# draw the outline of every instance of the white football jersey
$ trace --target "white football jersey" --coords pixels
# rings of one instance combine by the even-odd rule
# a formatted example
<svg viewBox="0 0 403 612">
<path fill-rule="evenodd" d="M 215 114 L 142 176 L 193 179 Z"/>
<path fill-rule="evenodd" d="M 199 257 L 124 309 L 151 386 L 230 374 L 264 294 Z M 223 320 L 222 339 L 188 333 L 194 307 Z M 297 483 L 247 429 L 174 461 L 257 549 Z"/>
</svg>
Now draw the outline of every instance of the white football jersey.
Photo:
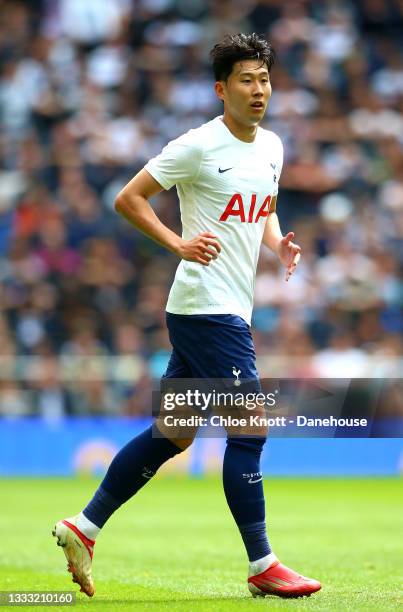
<svg viewBox="0 0 403 612">
<path fill-rule="evenodd" d="M 239 314 L 250 326 L 256 269 L 263 232 L 269 212 L 273 210 L 271 202 L 278 192 L 278 184 L 283 162 L 283 148 L 280 138 L 272 132 L 259 127 L 254 142 L 246 143 L 235 137 L 224 124 L 221 116 L 216 118 L 168 143 L 161 153 L 146 164 L 145 168 L 165 190 L 169 190 L 175 183 L 179 197 L 183 239 L 188 240 L 203 232 L 211 232 L 217 236 L 222 248 L 221 254 L 207 266 L 183 260 L 179 264 L 167 303 L 167 311 L 174 314 Z"/>
</svg>

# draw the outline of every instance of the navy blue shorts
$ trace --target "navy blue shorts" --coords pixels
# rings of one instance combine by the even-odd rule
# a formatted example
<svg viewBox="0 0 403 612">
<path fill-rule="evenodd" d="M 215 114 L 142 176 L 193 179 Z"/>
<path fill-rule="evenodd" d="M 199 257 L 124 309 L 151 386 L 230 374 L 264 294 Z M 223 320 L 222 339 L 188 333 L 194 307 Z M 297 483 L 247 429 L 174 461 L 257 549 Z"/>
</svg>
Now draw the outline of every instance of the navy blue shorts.
<svg viewBox="0 0 403 612">
<path fill-rule="evenodd" d="M 170 339 L 173 349 L 164 378 L 201 378 L 218 379 L 255 381 L 255 385 L 259 388 L 255 350 L 250 328 L 246 322 L 239 316 L 227 314 L 207 315 L 181 315 L 166 313 L 166 319 Z"/>
</svg>

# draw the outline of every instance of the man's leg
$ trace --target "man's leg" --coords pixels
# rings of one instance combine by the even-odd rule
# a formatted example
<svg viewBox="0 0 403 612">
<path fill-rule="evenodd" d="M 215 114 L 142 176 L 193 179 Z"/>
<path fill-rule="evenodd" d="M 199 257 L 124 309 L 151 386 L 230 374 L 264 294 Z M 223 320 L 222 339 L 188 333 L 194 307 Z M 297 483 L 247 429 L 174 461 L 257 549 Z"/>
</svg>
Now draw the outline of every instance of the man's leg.
<svg viewBox="0 0 403 612">
<path fill-rule="evenodd" d="M 134 438 L 119 451 L 112 461 L 102 482 L 91 500 L 79 516 L 77 526 L 88 538 L 95 539 L 101 529 L 113 513 L 123 504 L 136 494 L 155 474 L 158 469 L 167 461 L 185 449 L 160 434 L 154 424 L 146 430 Z"/>
<path fill-rule="evenodd" d="M 94 595 L 95 589 L 91 574 L 93 550 L 98 533 L 113 513 L 140 490 L 154 475 L 161 465 L 185 449 L 192 443 L 195 432 L 185 436 L 171 435 L 169 431 L 164 431 L 158 428 L 158 420 L 153 425 L 132 440 L 121 449 L 113 459 L 101 484 L 88 504 L 78 515 L 57 522 L 52 534 L 58 539 L 58 544 L 62 546 L 68 562 L 68 569 L 73 575 L 73 581 L 78 583 L 83 591 L 89 596 Z M 186 377 L 189 373 L 179 356 L 173 352 L 165 377 Z"/>
<path fill-rule="evenodd" d="M 89 504 L 78 515 L 57 522 L 52 533 L 58 539 L 58 545 L 62 546 L 68 562 L 68 570 L 73 574 L 73 582 L 80 584 L 80 590 L 90 596 L 94 595 L 95 589 L 91 573 L 92 565 L 93 549 L 96 536 L 109 518 L 119 507 L 139 491 L 152 477 L 161 465 L 174 456 L 184 450 L 190 444 L 192 440 L 177 440 L 179 445 L 160 434 L 153 425 L 132 440 L 117 453 L 110 466 L 101 484 L 98 488 Z"/>
<path fill-rule="evenodd" d="M 265 515 L 265 506 L 262 474 L 260 468 L 260 456 L 265 440 L 264 436 L 255 438 L 249 437 L 228 437 L 223 467 L 223 480 L 226 499 L 243 539 L 249 559 L 249 570 L 248 587 L 254 597 L 259 596 L 263 597 L 267 594 L 272 594 L 284 597 L 295 597 L 308 596 L 322 588 L 318 581 L 302 576 L 293 570 L 281 564 L 272 551 L 266 534 Z"/>
<path fill-rule="evenodd" d="M 100 530 L 115 511 L 138 492 L 155 474 L 164 463 L 186 449 L 191 445 L 198 429 L 182 428 L 183 432 L 175 428 L 165 428 L 163 419 L 159 418 L 153 425 L 133 439 L 117 453 L 110 465 L 102 482 L 89 503 L 78 516 L 76 526 L 88 537 L 95 540 Z"/>
<path fill-rule="evenodd" d="M 271 550 L 266 531 L 265 514 L 265 505 L 262 473 L 260 469 L 260 457 L 266 437 L 240 437 L 228 437 L 223 466 L 223 483 L 226 500 L 243 539 L 250 563 L 250 568 L 255 574 L 264 571 L 275 558 Z"/>
</svg>

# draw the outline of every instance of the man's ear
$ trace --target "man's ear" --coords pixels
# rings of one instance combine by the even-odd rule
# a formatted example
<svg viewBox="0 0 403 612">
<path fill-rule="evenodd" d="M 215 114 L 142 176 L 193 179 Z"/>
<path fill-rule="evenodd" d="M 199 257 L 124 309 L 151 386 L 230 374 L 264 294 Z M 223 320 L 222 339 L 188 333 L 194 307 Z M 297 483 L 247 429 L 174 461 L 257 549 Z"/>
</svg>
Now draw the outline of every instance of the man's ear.
<svg viewBox="0 0 403 612">
<path fill-rule="evenodd" d="M 224 89 L 224 85 L 223 81 L 217 81 L 215 84 L 215 91 L 218 98 L 222 101 L 224 101 L 225 94 Z"/>
</svg>

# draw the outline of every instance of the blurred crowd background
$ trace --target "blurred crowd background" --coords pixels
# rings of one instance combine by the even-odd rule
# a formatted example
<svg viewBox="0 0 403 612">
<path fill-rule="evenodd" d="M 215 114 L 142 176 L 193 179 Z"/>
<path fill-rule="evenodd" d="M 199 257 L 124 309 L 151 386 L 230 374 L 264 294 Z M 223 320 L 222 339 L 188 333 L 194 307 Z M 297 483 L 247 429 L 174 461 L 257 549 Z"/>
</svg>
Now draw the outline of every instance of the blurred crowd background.
<svg viewBox="0 0 403 612">
<path fill-rule="evenodd" d="M 257 278 L 253 325 L 261 376 L 362 377 L 401 377 L 403 348 L 403 2 L 399 0 L 317 1 L 239 0 L 0 0 L 0 415 L 149 414 L 151 384 L 163 374 L 170 351 L 163 310 L 178 260 L 137 232 L 113 211 L 114 198 L 123 185 L 169 140 L 221 113 L 221 106 L 214 95 L 208 52 L 225 33 L 258 31 L 270 40 L 278 56 L 272 74 L 273 92 L 265 125 L 281 136 L 286 152 L 278 206 L 283 230 L 294 230 L 304 256 L 289 284 L 284 283 L 284 273 L 269 250 L 262 252 Z M 175 188 L 154 198 L 155 211 L 171 228 L 181 232 Z M 402 395 L 393 390 L 384 408 L 392 414 L 402 409 Z"/>
</svg>

